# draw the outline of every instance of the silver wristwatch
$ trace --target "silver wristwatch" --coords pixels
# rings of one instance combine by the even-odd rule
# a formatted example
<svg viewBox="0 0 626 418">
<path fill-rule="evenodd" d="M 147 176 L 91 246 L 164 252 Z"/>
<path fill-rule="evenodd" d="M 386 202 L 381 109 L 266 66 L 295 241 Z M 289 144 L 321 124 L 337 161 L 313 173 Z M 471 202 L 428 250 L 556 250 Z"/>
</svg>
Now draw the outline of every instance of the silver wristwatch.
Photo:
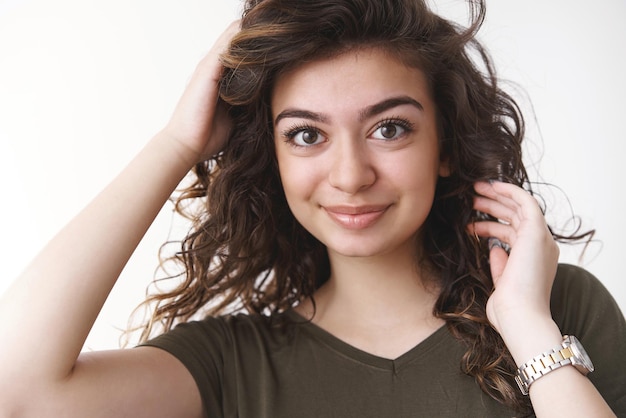
<svg viewBox="0 0 626 418">
<path fill-rule="evenodd" d="M 579 341 L 576 337 L 565 335 L 560 345 L 535 357 L 518 368 L 515 379 L 521 391 L 524 395 L 528 395 L 529 388 L 532 383 L 541 377 L 558 368 L 567 365 L 574 365 L 584 376 L 595 369 L 589 357 Z"/>
</svg>

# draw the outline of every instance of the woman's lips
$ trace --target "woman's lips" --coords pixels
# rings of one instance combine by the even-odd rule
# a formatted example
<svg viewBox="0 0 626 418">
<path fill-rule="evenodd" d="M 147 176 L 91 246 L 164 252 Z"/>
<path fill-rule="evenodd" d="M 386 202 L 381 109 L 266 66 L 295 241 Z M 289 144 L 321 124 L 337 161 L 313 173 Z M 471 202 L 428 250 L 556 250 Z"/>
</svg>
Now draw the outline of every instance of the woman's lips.
<svg viewBox="0 0 626 418">
<path fill-rule="evenodd" d="M 324 206 L 324 208 L 332 220 L 341 226 L 347 229 L 363 229 L 370 226 L 380 219 L 389 206 L 379 205 L 374 206 Z"/>
</svg>

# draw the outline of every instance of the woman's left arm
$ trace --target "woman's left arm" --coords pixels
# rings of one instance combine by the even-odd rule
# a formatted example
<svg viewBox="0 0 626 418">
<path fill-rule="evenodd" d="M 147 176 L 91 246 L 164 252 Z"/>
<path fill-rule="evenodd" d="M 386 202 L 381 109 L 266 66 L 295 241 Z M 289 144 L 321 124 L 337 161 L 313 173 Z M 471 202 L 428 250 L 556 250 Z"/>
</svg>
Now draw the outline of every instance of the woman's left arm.
<svg viewBox="0 0 626 418">
<path fill-rule="evenodd" d="M 487 238 L 495 238 L 511 247 L 509 253 L 499 245 L 493 245 L 490 251 L 490 264 L 495 289 L 487 302 L 487 315 L 493 327 L 499 332 L 518 367 L 539 355 L 561 344 L 563 335 L 552 317 L 550 309 L 550 295 L 558 264 L 559 251 L 537 202 L 528 192 L 514 185 L 500 182 L 479 182 L 474 186 L 478 195 L 475 199 L 474 208 L 501 221 L 477 221 L 471 227 L 476 235 Z M 614 417 L 615 415 L 590 380 L 574 367 L 565 366 L 555 369 L 533 382 L 530 387 L 529 394 L 537 417 Z"/>
</svg>

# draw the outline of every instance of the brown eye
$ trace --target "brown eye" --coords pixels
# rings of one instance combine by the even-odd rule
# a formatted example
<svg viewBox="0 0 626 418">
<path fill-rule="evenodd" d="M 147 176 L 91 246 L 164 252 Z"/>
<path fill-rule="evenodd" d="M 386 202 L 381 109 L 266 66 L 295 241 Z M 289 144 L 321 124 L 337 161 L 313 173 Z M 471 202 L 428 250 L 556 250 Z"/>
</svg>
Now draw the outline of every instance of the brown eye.
<svg viewBox="0 0 626 418">
<path fill-rule="evenodd" d="M 312 130 L 306 130 L 301 132 L 301 138 L 299 139 L 305 143 L 310 145 L 315 143 L 317 140 L 319 136 L 317 132 Z"/>
<path fill-rule="evenodd" d="M 385 141 L 393 141 L 401 138 L 413 131 L 413 124 L 406 120 L 393 118 L 395 119 L 388 119 L 381 121 L 371 135 L 372 138 Z"/>
<path fill-rule="evenodd" d="M 387 139 L 391 139 L 395 137 L 397 133 L 397 128 L 395 125 L 391 124 L 387 124 L 380 127 L 380 133 L 383 137 Z"/>
<path fill-rule="evenodd" d="M 295 146 L 306 147 L 312 146 L 324 142 L 326 138 L 323 135 L 318 129 L 312 127 L 308 127 L 297 127 L 289 131 L 284 134 L 288 139 L 288 141 Z"/>
</svg>

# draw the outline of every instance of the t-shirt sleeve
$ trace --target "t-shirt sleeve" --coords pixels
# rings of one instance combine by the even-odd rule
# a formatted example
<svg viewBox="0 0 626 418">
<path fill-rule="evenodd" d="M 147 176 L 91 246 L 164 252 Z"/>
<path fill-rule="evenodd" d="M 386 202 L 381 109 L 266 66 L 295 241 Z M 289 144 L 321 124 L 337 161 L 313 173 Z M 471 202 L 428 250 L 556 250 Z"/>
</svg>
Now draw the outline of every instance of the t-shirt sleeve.
<svg viewBox="0 0 626 418">
<path fill-rule="evenodd" d="M 194 378 L 200 392 L 206 417 L 219 417 L 223 416 L 222 407 L 222 387 L 224 368 L 224 353 L 229 351 L 230 340 L 223 321 L 219 318 L 207 318 L 202 321 L 194 321 L 177 325 L 174 329 L 142 344 L 142 346 L 150 346 L 162 349 L 175 356 L 189 371 Z"/>
<path fill-rule="evenodd" d="M 595 370 L 588 375 L 590 379 L 616 414 L 621 417 L 626 417 L 626 321 L 617 303 L 600 281 L 584 269 L 570 265 L 560 265 L 553 288 L 551 306 L 553 316 L 564 335 L 574 335 L 579 339 L 593 362 Z"/>
</svg>

